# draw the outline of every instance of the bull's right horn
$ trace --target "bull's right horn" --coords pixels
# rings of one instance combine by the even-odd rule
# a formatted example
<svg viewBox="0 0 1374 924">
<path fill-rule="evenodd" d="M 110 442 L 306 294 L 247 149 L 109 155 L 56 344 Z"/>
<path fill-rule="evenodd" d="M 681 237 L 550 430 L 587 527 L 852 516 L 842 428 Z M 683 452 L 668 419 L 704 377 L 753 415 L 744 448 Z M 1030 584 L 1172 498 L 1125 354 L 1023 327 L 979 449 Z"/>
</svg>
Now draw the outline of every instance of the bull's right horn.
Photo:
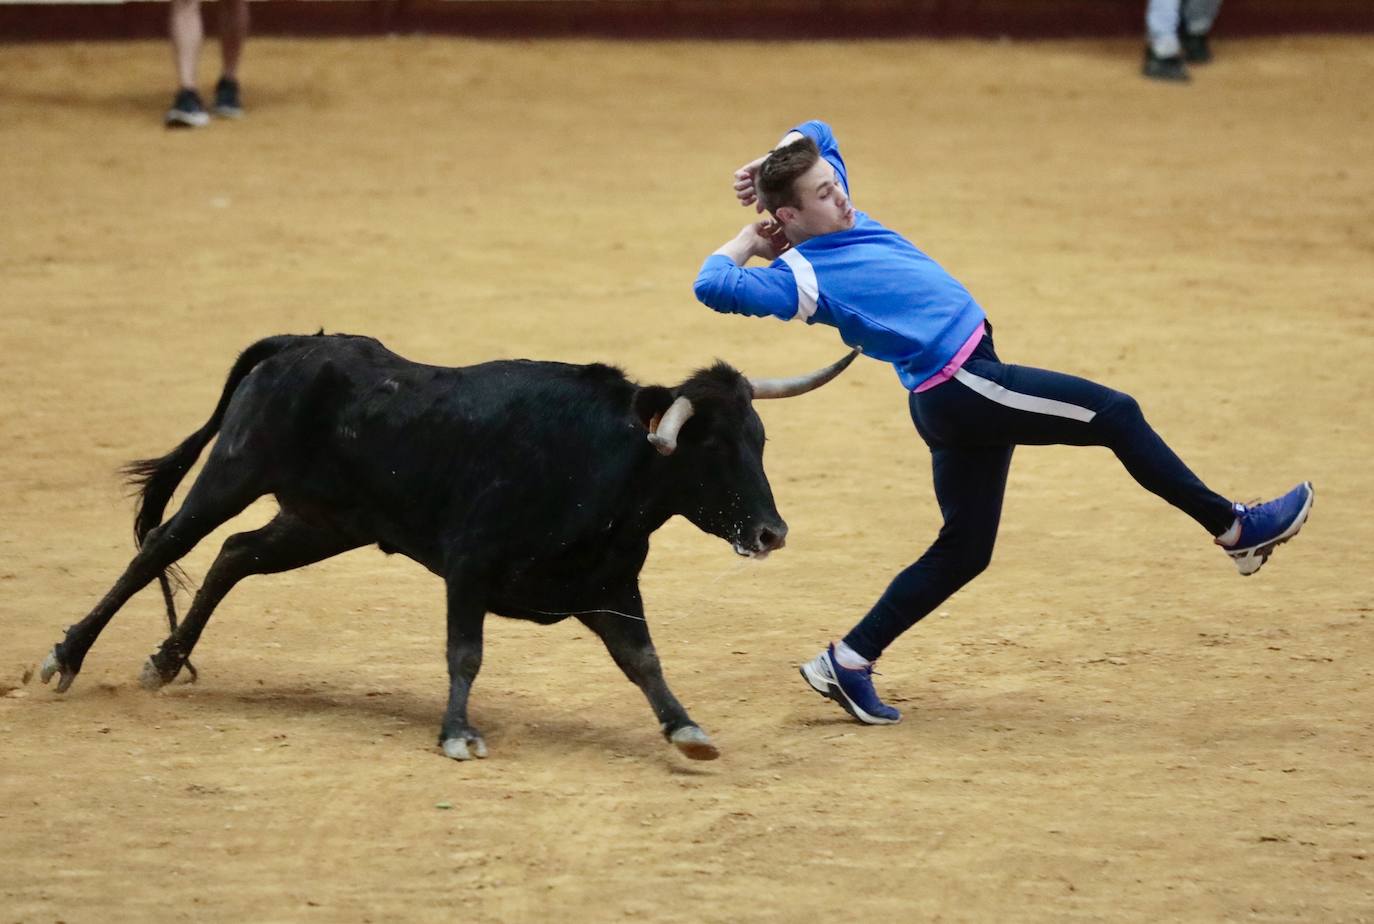
<svg viewBox="0 0 1374 924">
<path fill-rule="evenodd" d="M 695 411 L 689 398 L 679 395 L 663 415 L 654 431 L 648 434 L 648 439 L 660 454 L 667 456 L 675 451 L 678 434 L 681 428 Z"/>
<path fill-rule="evenodd" d="M 750 380 L 755 399 L 783 398 L 797 396 L 825 385 L 846 369 L 861 352 L 856 348 L 836 362 L 820 370 L 796 377 L 776 379 Z"/>
</svg>

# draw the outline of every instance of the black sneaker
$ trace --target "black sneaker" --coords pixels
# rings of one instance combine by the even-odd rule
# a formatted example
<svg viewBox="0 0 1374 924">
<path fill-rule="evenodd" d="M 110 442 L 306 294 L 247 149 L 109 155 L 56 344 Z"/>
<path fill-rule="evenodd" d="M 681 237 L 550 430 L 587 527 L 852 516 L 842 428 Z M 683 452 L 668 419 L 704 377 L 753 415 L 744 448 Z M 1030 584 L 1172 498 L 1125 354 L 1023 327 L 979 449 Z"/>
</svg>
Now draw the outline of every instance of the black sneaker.
<svg viewBox="0 0 1374 924">
<path fill-rule="evenodd" d="M 205 126 L 210 120 L 198 93 L 193 89 L 185 88 L 178 91 L 171 107 L 166 114 L 164 121 L 167 128 L 196 128 Z"/>
<path fill-rule="evenodd" d="M 1162 81 L 1185 82 L 1189 81 L 1190 77 L 1181 55 L 1162 57 L 1155 54 L 1152 48 L 1146 47 L 1142 72 L 1145 77 Z"/>
<path fill-rule="evenodd" d="M 1195 35 L 1190 34 L 1185 31 L 1178 33 L 1184 59 L 1189 63 L 1198 64 L 1209 63 L 1212 59 L 1207 33 Z"/>
<path fill-rule="evenodd" d="M 214 113 L 218 116 L 226 118 L 241 118 L 244 114 L 240 99 L 240 88 L 237 80 L 222 75 L 215 87 Z"/>
</svg>

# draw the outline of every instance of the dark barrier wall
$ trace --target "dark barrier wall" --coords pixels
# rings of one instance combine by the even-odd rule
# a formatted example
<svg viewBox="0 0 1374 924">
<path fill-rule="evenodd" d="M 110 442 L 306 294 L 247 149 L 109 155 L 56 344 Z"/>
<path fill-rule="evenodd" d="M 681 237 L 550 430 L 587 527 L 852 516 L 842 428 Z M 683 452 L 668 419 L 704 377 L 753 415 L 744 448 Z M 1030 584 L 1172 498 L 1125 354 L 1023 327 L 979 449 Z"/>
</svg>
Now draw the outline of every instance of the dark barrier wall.
<svg viewBox="0 0 1374 924">
<path fill-rule="evenodd" d="M 929 36 L 984 36 L 1063 37 L 1079 35 L 1139 35 L 1143 30 L 1144 0 L 260 0 L 253 5 L 254 34 L 325 35 L 425 32 L 488 36 L 534 36 L 683 37 L 733 39 Z M 166 2 L 122 3 L 0 3 L 0 41 L 163 36 L 166 31 Z M 1218 29 L 1229 35 L 1257 35 L 1302 32 L 1374 32 L 1374 0 L 1227 0 Z"/>
</svg>

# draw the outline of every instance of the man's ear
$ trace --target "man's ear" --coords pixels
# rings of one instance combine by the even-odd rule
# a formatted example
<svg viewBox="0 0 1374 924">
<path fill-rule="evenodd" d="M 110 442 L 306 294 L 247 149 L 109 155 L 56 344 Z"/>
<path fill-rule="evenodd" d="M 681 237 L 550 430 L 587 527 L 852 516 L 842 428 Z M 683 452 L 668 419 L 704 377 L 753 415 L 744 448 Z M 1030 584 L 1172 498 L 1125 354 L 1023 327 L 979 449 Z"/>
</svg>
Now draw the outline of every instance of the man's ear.
<svg viewBox="0 0 1374 924">
<path fill-rule="evenodd" d="M 658 421 L 674 400 L 672 392 L 666 387 L 654 385 L 639 388 L 634 395 L 634 414 L 647 431 L 652 432 L 656 430 Z"/>
<path fill-rule="evenodd" d="M 781 206 L 772 212 L 775 219 L 780 225 L 786 225 L 796 220 L 798 212 L 795 208 L 788 206 Z"/>
</svg>

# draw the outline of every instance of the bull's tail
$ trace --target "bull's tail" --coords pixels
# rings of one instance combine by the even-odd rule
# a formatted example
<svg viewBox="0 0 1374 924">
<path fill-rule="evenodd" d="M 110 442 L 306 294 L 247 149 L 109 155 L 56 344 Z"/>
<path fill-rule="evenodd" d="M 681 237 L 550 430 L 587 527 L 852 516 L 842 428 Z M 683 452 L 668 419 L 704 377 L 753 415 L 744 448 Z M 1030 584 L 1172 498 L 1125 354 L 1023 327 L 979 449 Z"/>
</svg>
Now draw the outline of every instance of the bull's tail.
<svg viewBox="0 0 1374 924">
<path fill-rule="evenodd" d="M 134 525 L 135 543 L 141 548 L 150 532 L 162 523 L 166 508 L 176 489 L 220 428 L 229 404 L 238 387 L 259 363 L 301 343 L 305 338 L 293 334 L 266 338 L 248 347 L 238 358 L 230 372 L 219 400 L 209 420 L 163 457 L 131 461 L 121 470 L 137 494 Z M 185 575 L 174 565 L 159 575 L 170 628 L 176 630 L 177 617 L 173 599 L 173 582 L 185 587 Z M 195 672 L 188 662 L 187 666 L 194 678 Z"/>
</svg>

